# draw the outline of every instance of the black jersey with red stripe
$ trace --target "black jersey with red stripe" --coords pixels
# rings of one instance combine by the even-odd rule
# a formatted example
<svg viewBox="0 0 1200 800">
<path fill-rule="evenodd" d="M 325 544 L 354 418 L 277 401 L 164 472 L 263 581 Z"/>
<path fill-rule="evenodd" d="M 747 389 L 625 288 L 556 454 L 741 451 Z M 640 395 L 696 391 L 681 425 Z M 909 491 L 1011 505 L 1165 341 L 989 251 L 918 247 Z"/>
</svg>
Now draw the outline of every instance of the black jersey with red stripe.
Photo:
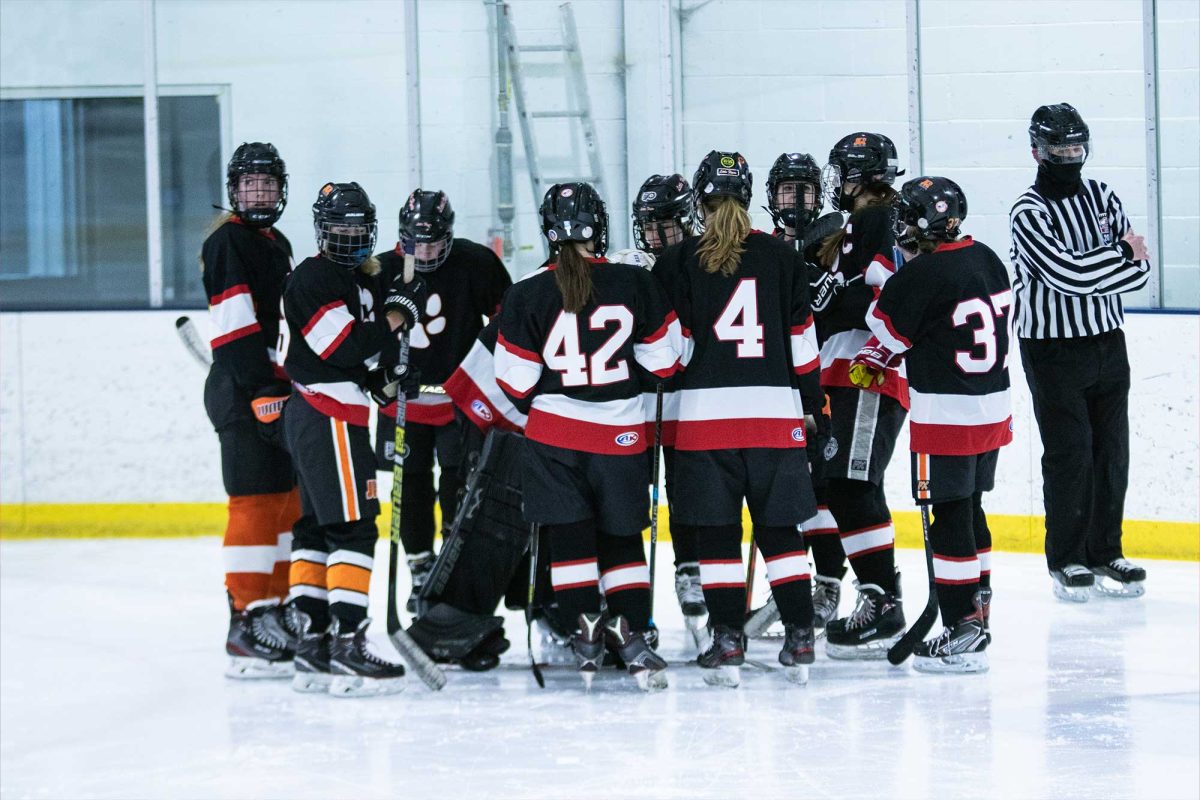
<svg viewBox="0 0 1200 800">
<path fill-rule="evenodd" d="M 520 281 L 507 292 L 501 312 L 494 361 L 496 381 L 520 411 L 528 413 L 527 438 L 547 444 L 586 452 L 617 455 L 640 453 L 646 449 L 643 382 L 638 366 L 661 381 L 678 371 L 685 344 L 680 325 L 656 280 L 642 268 L 594 259 L 592 264 L 593 297 L 578 314 L 565 312 L 552 265 Z"/>
<path fill-rule="evenodd" d="M 886 282 L 868 321 L 873 333 L 893 352 L 906 354 L 911 397 L 910 439 L 912 451 L 934 455 L 972 455 L 987 452 L 1009 443 L 1013 439 L 1008 364 L 1013 295 L 1004 265 L 990 248 L 969 238 L 939 246 L 936 251 L 914 257 Z"/>
<path fill-rule="evenodd" d="M 419 273 L 427 288 L 427 298 L 422 318 L 410 335 L 410 363 L 418 370 L 422 384 L 443 384 L 468 354 L 487 319 L 498 313 L 501 298 L 512 282 L 503 262 L 488 248 L 467 239 L 455 238 L 445 262 L 434 271 Z M 409 421 L 432 425 L 449 424 L 453 418 L 452 406 L 444 394 L 425 394 L 406 403 L 406 414 Z M 385 288 L 403 271 L 403 252 L 398 246 L 378 256 L 382 269 L 380 280 Z M 394 403 L 381 408 L 381 413 L 394 418 L 396 407 Z"/>
<path fill-rule="evenodd" d="M 816 380 L 819 364 L 804 263 L 793 247 L 757 230 L 744 239 L 741 263 L 733 276 L 706 272 L 697 254 L 700 237 L 691 237 L 664 252 L 652 270 L 664 286 L 690 340 L 681 382 L 674 446 L 683 451 L 759 447 L 776 448 L 803 447 L 805 440 L 803 420 L 806 407 L 815 413 L 825 404 Z"/>
<path fill-rule="evenodd" d="M 291 275 L 284 292 L 283 303 L 287 334 L 283 346 L 285 368 L 298 392 L 320 412 L 351 424 L 364 426 L 368 424 L 369 400 L 364 388 L 371 370 L 395 364 L 398 358 L 398 338 L 389 331 L 378 308 L 382 298 L 378 279 L 356 270 L 351 270 L 319 256 L 304 259 Z"/>
<path fill-rule="evenodd" d="M 203 284 L 208 298 L 213 334 L 212 340 L 213 364 L 206 387 L 205 402 L 214 425 L 219 428 L 237 419 L 251 416 L 249 402 L 256 392 L 286 378 L 276 361 L 276 348 L 280 325 L 280 302 L 285 281 L 292 268 L 292 248 L 283 233 L 270 228 L 258 229 L 243 224 L 238 217 L 232 216 L 208 236 L 202 247 Z"/>
<path fill-rule="evenodd" d="M 499 326 L 499 318 L 495 317 L 483 328 L 471 349 L 458 367 L 444 384 L 446 394 L 454 405 L 474 424 L 484 433 L 492 427 L 522 433 L 527 422 L 527 415 L 518 410 L 497 384 L 494 366 L 494 354 Z"/>
</svg>

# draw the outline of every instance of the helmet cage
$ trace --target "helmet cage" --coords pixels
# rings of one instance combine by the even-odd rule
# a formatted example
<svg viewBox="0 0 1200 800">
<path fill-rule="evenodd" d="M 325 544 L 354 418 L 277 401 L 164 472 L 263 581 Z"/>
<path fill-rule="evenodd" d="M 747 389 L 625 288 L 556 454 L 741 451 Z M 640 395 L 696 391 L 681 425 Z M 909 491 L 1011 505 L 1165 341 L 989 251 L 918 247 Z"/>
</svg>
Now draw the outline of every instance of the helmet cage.
<svg viewBox="0 0 1200 800">
<path fill-rule="evenodd" d="M 667 247 L 677 243 L 692 232 L 695 208 L 692 190 L 683 177 L 677 174 L 668 176 L 653 175 L 642 184 L 632 205 L 632 221 L 635 243 L 641 250 L 658 254 Z"/>
<path fill-rule="evenodd" d="M 321 189 L 313 206 L 315 237 L 320 253 L 331 261 L 347 268 L 355 268 L 372 256 L 376 244 L 377 228 L 376 209 L 360 185 L 353 183 L 327 183 Z"/>
<path fill-rule="evenodd" d="M 823 206 L 822 172 L 810 155 L 803 153 L 783 153 L 776 160 L 768 174 L 766 185 L 768 198 L 766 209 L 770 214 L 776 226 L 797 229 L 804 228 L 818 217 Z M 812 196 L 801 212 L 801 217 L 797 222 L 796 193 L 804 191 L 803 187 L 811 187 Z"/>
<path fill-rule="evenodd" d="M 285 164 L 274 146 L 269 143 L 254 142 L 240 144 L 227 166 L 226 192 L 230 209 L 247 225 L 257 228 L 271 227 L 280 217 L 287 203 L 288 177 Z M 243 206 L 239 202 L 238 191 L 242 176 L 259 175 L 273 177 L 278 183 L 278 195 L 271 205 Z"/>
<path fill-rule="evenodd" d="M 415 269 L 422 272 L 433 272 L 448 259 L 453 242 L 453 228 L 455 214 L 445 193 L 440 191 L 425 191 L 416 188 L 402 207 L 399 216 L 399 237 L 403 249 L 415 253 Z"/>
</svg>

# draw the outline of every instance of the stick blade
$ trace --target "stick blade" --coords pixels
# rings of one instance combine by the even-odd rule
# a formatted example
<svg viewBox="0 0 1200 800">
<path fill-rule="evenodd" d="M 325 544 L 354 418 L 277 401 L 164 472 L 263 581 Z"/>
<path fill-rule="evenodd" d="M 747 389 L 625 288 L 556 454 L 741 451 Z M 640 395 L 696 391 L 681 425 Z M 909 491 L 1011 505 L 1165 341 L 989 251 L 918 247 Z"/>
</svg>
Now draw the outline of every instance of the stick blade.
<svg viewBox="0 0 1200 800">
<path fill-rule="evenodd" d="M 389 634 L 389 638 L 407 664 L 423 683 L 432 691 L 439 691 L 446 685 L 446 676 L 439 666 L 428 656 L 404 629 L 402 628 Z"/>
<path fill-rule="evenodd" d="M 903 663 L 912 653 L 916 645 L 923 640 L 928 633 L 937 617 L 938 611 L 936 603 L 926 606 L 919 617 L 909 629 L 887 652 L 887 659 L 892 665 L 897 666 Z"/>
</svg>

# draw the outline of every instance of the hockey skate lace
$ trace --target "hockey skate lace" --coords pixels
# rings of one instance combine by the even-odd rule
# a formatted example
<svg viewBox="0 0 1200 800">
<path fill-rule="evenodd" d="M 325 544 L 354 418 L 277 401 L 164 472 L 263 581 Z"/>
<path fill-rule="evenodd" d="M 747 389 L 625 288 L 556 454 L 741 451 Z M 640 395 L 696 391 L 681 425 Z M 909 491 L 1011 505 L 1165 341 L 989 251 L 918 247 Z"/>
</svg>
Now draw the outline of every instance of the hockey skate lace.
<svg viewBox="0 0 1200 800">
<path fill-rule="evenodd" d="M 869 593 L 860 591 L 854 612 L 851 615 L 847 624 L 847 629 L 857 629 L 869 625 L 875 615 L 875 601 Z"/>
<path fill-rule="evenodd" d="M 696 603 L 700 604 L 704 603 L 704 597 L 702 585 L 697 578 L 685 574 L 677 576 L 676 581 L 676 589 L 680 603 Z"/>
<path fill-rule="evenodd" d="M 369 645 L 365 635 L 360 635 L 357 643 L 357 649 L 361 654 L 364 660 L 375 665 L 385 667 L 391 667 L 396 666 L 391 662 L 387 661 L 373 652 Z"/>
<path fill-rule="evenodd" d="M 834 593 L 838 591 L 818 582 L 814 588 L 813 593 L 813 603 L 814 607 L 823 611 L 829 611 L 836 607 L 837 600 L 841 598 Z"/>
<path fill-rule="evenodd" d="M 284 649 L 288 646 L 286 640 L 282 639 L 267 626 L 265 620 L 266 612 L 254 615 L 251 621 L 251 631 L 254 636 L 259 642 L 277 649 Z"/>
</svg>

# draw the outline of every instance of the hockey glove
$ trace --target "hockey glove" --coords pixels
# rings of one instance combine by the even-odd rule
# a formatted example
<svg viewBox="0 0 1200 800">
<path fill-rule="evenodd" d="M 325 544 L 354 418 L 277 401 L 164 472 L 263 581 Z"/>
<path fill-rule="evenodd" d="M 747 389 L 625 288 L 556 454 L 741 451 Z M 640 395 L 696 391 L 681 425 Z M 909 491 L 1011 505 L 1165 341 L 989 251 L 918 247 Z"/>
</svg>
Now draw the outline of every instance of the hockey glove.
<svg viewBox="0 0 1200 800">
<path fill-rule="evenodd" d="M 283 408 L 290 395 L 280 393 L 282 389 L 278 386 L 270 386 L 259 390 L 251 401 L 251 407 L 257 423 L 258 433 L 263 440 L 276 447 L 284 448 L 281 417 Z"/>
<path fill-rule="evenodd" d="M 641 267 L 648 270 L 654 266 L 657 257 L 652 253 L 647 252 L 635 249 L 628 248 L 617 251 L 609 256 L 608 259 L 611 263 L 617 263 Z"/>
<path fill-rule="evenodd" d="M 375 403 L 381 406 L 385 406 L 396 400 L 399 388 L 400 382 L 394 375 L 394 368 L 376 370 L 368 373 L 364 388 Z"/>
<path fill-rule="evenodd" d="M 810 282 L 811 307 L 814 314 L 820 314 L 826 311 L 836 298 L 843 288 L 843 282 L 841 276 L 818 269 L 819 275 Z M 816 274 L 810 267 L 810 275 Z"/>
<path fill-rule="evenodd" d="M 857 387 L 863 389 L 869 389 L 875 386 L 881 386 L 886 380 L 885 370 L 899 362 L 901 357 L 896 355 L 879 343 L 876 337 L 871 337 L 853 358 L 849 370 L 850 381 Z"/>
<path fill-rule="evenodd" d="M 403 317 L 406 329 L 411 330 L 420 322 L 421 314 L 420 309 L 424 307 L 427 291 L 424 282 L 419 276 L 415 276 L 411 283 L 404 283 L 402 276 L 397 276 L 388 291 L 383 306 L 385 313 L 396 312 Z"/>
</svg>

